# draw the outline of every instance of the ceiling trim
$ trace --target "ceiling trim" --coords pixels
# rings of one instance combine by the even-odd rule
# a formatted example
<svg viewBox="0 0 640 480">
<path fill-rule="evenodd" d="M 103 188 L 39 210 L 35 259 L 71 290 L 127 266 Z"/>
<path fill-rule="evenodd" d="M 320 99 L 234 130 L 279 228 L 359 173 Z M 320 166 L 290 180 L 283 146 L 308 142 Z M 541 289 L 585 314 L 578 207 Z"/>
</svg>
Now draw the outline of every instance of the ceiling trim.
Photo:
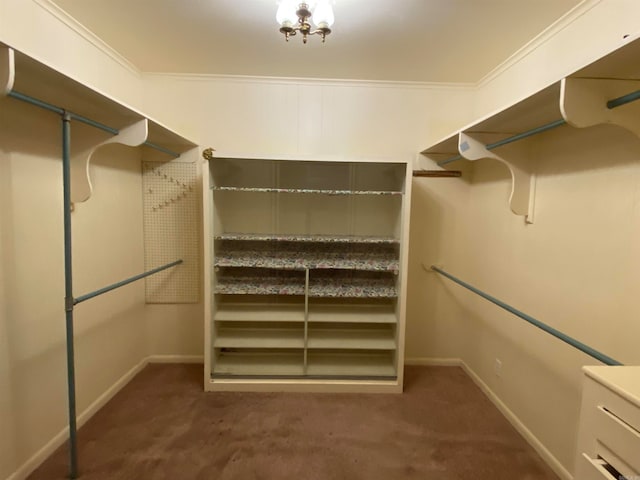
<svg viewBox="0 0 640 480">
<path fill-rule="evenodd" d="M 51 0 L 34 0 L 32 1 L 42 8 L 81 37 L 121 66 L 133 73 L 137 75 L 141 75 L 141 70 L 121 54 L 106 43 L 95 34 Z"/>
<path fill-rule="evenodd" d="M 332 79 L 301 77 L 288 77 L 237 75 L 211 74 L 170 73 L 161 72 L 143 72 L 141 77 L 156 78 L 168 78 L 186 81 L 201 82 L 216 82 L 256 83 L 282 85 L 327 86 L 350 87 L 402 88 L 413 89 L 463 90 L 472 90 L 476 88 L 476 84 L 472 83 L 452 82 L 425 82 L 382 80 L 348 79 Z"/>
<path fill-rule="evenodd" d="M 545 29 L 522 47 L 479 80 L 475 85 L 476 88 L 480 89 L 494 80 L 503 73 L 535 51 L 554 37 L 597 5 L 603 0 L 582 0 L 582 1 Z"/>
<path fill-rule="evenodd" d="M 142 76 L 175 78 L 205 81 L 217 79 L 222 81 L 259 82 L 277 84 L 295 84 L 316 85 L 398 87 L 430 89 L 480 89 L 525 58 L 604 0 L 583 0 L 509 57 L 476 82 L 426 82 L 392 81 L 357 79 L 329 79 L 298 77 L 276 77 L 254 76 L 211 74 L 197 74 L 162 72 L 147 72 L 143 71 L 51 0 L 31 0 L 45 10 L 96 48 L 124 68 L 137 75 Z"/>
</svg>

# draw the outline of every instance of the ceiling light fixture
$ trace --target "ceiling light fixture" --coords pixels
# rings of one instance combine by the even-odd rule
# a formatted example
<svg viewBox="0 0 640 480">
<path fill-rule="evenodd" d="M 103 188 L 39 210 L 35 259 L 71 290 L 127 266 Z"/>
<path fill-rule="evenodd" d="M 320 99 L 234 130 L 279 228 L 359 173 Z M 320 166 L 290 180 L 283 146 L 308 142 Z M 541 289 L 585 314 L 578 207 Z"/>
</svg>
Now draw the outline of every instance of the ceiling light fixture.
<svg viewBox="0 0 640 480">
<path fill-rule="evenodd" d="M 326 35 L 331 33 L 331 27 L 334 22 L 334 15 L 330 0 L 311 0 L 304 2 L 300 2 L 297 0 L 281 0 L 280 4 L 277 11 L 276 18 L 280 26 L 280 32 L 284 34 L 287 42 L 290 36 L 295 36 L 299 31 L 302 35 L 303 39 L 303 43 L 307 44 L 307 36 L 317 34 L 322 36 L 322 41 L 324 44 Z M 317 29 L 313 31 L 309 20 L 312 20 Z"/>
</svg>

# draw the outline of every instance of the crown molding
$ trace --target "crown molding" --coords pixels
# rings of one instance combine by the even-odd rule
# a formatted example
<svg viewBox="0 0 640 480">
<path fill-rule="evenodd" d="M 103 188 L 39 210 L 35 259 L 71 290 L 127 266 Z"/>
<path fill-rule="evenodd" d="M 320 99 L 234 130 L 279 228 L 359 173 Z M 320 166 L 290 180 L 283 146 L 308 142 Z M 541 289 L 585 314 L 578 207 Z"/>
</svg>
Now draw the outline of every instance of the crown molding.
<svg viewBox="0 0 640 480">
<path fill-rule="evenodd" d="M 85 40 L 114 61 L 132 73 L 140 76 L 142 72 L 135 65 L 117 51 L 111 47 L 90 30 L 79 22 L 51 0 L 31 0 L 36 4 L 53 16 L 63 24 L 80 36 Z"/>
<path fill-rule="evenodd" d="M 224 82 L 285 85 L 320 86 L 355 87 L 391 88 L 450 90 L 472 90 L 477 86 L 473 83 L 400 81 L 382 80 L 316 78 L 300 77 L 280 77 L 240 75 L 210 74 L 205 73 L 199 74 L 163 72 L 143 72 L 142 78 L 162 78 L 198 82 Z"/>
<path fill-rule="evenodd" d="M 582 0 L 582 1 L 549 26 L 509 57 L 479 80 L 475 85 L 475 89 L 480 89 L 494 80 L 503 73 L 518 63 L 549 41 L 559 33 L 603 1 L 604 0 Z"/>
</svg>

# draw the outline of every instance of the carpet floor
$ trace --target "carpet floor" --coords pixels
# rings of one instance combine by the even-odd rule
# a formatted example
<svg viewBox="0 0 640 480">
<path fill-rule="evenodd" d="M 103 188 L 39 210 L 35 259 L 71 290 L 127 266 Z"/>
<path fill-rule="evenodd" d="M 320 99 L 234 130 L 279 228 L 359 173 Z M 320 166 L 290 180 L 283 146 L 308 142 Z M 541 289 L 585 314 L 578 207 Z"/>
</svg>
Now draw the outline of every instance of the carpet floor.
<svg viewBox="0 0 640 480">
<path fill-rule="evenodd" d="M 147 367 L 79 430 L 80 479 L 85 480 L 237 480 L 279 479 L 324 480 L 343 479 L 389 480 L 398 479 L 445 480 L 554 480 L 558 478 L 461 369 L 456 367 L 406 367 L 404 394 L 210 393 L 202 392 L 202 365 L 151 365 Z M 61 480 L 67 478 L 67 445 L 59 449 L 30 476 L 30 480 Z"/>
</svg>

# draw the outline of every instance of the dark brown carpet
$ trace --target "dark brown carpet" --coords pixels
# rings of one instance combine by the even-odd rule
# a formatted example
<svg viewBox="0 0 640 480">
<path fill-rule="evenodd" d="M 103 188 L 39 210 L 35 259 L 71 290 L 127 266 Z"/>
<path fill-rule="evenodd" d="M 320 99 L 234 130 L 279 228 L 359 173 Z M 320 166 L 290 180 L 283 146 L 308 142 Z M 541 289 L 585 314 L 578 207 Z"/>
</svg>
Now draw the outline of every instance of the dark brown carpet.
<svg viewBox="0 0 640 480">
<path fill-rule="evenodd" d="M 255 393 L 203 393 L 202 388 L 202 365 L 149 365 L 81 429 L 79 434 L 80 478 L 86 480 L 143 479 L 164 480 L 294 479 L 307 480 L 349 479 L 384 480 L 402 479 L 439 480 L 557 480 L 555 475 L 510 425 L 459 367 L 406 367 L 404 395 Z M 67 446 L 54 453 L 29 479 L 63 480 L 67 475 Z"/>
</svg>

